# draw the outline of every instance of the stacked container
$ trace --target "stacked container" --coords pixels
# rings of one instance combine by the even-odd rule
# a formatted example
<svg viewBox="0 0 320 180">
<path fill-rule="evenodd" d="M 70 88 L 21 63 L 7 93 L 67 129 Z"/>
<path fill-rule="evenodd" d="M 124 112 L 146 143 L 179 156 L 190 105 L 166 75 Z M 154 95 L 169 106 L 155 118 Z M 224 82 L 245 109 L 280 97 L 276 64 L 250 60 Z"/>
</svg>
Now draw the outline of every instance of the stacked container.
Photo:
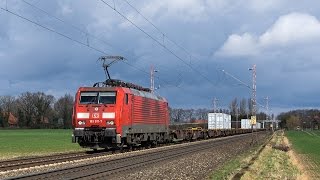
<svg viewBox="0 0 320 180">
<path fill-rule="evenodd" d="M 241 119 L 241 129 L 251 129 L 251 120 L 249 119 Z"/>
<path fill-rule="evenodd" d="M 231 115 L 222 113 L 208 113 L 208 129 L 231 129 Z"/>
</svg>

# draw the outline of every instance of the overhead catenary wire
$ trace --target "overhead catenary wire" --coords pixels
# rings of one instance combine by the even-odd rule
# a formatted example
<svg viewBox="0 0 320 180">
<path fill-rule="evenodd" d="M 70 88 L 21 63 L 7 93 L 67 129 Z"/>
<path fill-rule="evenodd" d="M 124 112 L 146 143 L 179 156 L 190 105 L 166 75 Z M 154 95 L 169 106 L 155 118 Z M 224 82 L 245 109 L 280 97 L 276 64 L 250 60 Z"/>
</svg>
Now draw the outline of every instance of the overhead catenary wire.
<svg viewBox="0 0 320 180">
<path fill-rule="evenodd" d="M 89 41 L 88 37 L 91 37 L 102 42 L 107 45 L 115 49 L 119 49 L 117 48 L 116 48 L 111 44 L 92 34 L 73 24 L 69 23 L 64 20 L 53 15 L 42 9 L 27 1 L 23 0 L 21 0 L 25 3 L 33 8 L 34 8 L 40 11 L 48 16 L 57 20 L 61 22 L 70 26 L 80 32 L 87 36 L 87 40 L 86 45 L 89 46 Z M 167 37 L 169 41 L 173 43 L 177 46 L 182 49 L 191 56 L 193 55 L 186 50 L 186 49 L 179 45 L 177 43 L 170 39 L 158 28 L 150 21 L 144 16 L 133 6 L 127 1 L 126 1 L 130 6 L 138 12 L 141 16 L 151 24 L 152 24 L 154 28 L 156 28 L 159 32 L 163 33 L 163 35 Z M 182 59 L 175 54 L 174 54 L 176 57 L 182 60 Z M 115 11 L 115 1 L 114 4 L 113 8 Z M 125 50 L 120 49 L 120 51 L 126 52 L 125 51 Z M 205 78 L 210 82 L 210 81 L 206 76 Z M 157 77 L 156 75 L 155 78 L 159 79 L 158 75 Z M 191 67 L 192 68 L 189 64 L 185 63 L 187 65 Z M 139 30 L 141 30 L 146 33 L 146 32 L 141 29 Z M 202 75 L 199 71 L 198 73 L 201 75 Z M 151 35 L 149 36 L 152 38 L 153 38 Z M 172 53 L 174 52 L 170 50 L 171 52 Z M 169 83 L 167 84 L 171 84 L 173 83 Z M 128 17 L 127 20 L 129 20 Z M 138 25 L 137 28 L 139 28 Z M 156 40 L 155 37 L 154 40 Z M 167 49 L 169 50 L 170 49 L 166 48 Z M 109 7 L 111 7 L 110 5 Z M 133 23 L 132 21 L 131 23 Z M 174 84 L 173 86 L 175 86 Z"/>
<path fill-rule="evenodd" d="M 48 16 L 61 22 L 73 28 L 87 36 L 94 38 L 96 40 L 98 40 L 107 45 L 115 49 L 117 49 L 123 52 L 125 52 L 125 50 L 114 47 L 113 45 L 98 37 L 90 33 L 89 33 L 81 28 L 71 23 L 69 23 L 62 19 L 51 14 L 45 10 L 41 8 L 40 8 L 33 4 L 27 1 L 23 0 L 21 0 L 25 3 L 35 9 L 40 11 Z M 124 62 L 125 64 L 145 74 L 149 74 L 149 72 L 147 72 L 125 61 Z M 171 83 L 165 80 L 164 80 L 157 76 L 154 77 L 166 84 L 170 85 Z M 104 51 L 97 49 L 98 51 L 107 55 Z M 87 39 L 86 47 L 87 46 L 93 47 L 94 46 L 90 46 Z M 83 46 L 86 43 L 83 43 L 79 41 Z M 172 85 L 172 87 L 177 87 L 176 85 Z M 69 40 L 72 37 L 68 37 Z M 135 58 L 136 60 L 139 58 Z M 62 32 L 61 34 L 58 35 L 62 35 Z M 52 28 L 51 30 L 53 30 Z"/>
<path fill-rule="evenodd" d="M 92 46 L 88 46 L 87 44 L 73 38 L 57 31 L 41 24 L 23 16 L 12 11 L 8 9 L 6 9 L 2 7 L 0 7 L 0 9 L 5 11 L 28 22 L 38 26 L 46 30 L 56 34 L 72 41 L 81 45 L 89 48 L 93 50 L 103 54 L 104 55 L 111 55 L 102 50 Z M 149 72 L 146 71 L 133 65 L 129 63 L 124 61 L 124 63 L 131 67 L 144 73 L 149 75 Z M 162 79 L 158 78 L 162 82 L 170 84 L 170 83 Z M 179 88 L 181 87 L 175 86 L 173 86 Z"/>
<path fill-rule="evenodd" d="M 159 32 L 163 35 L 163 39 L 165 37 L 171 42 L 178 47 L 191 56 L 193 55 L 186 49 L 177 43 L 166 35 L 166 33 L 164 33 L 164 32 L 159 29 L 161 28 L 159 28 L 147 18 L 136 8 L 130 3 L 126 0 L 122 0 L 124 1 L 133 9 L 142 17 L 149 23 Z"/>
<path fill-rule="evenodd" d="M 87 44 L 80 41 L 72 38 L 72 37 L 69 36 L 59 32 L 55 30 L 41 24 L 30 19 L 16 13 L 10 10 L 6 9 L 2 7 L 0 7 L 3 10 L 7 12 L 20 18 L 29 22 L 42 28 L 54 33 L 70 40 L 82 45 L 90 48 L 103 54 L 108 55 L 108 54 L 103 51 L 92 46 L 87 45 Z"/>
<path fill-rule="evenodd" d="M 37 22 L 27 18 L 19 14 L 7 9 L 8 8 L 2 8 L 1 6 L 1 9 L 24 20 L 29 22 L 42 28 L 49 31 L 61 36 L 72 41 L 81 45 L 89 48 L 96 51 L 101 53 L 105 55 L 110 55 L 104 51 L 93 46 L 91 46 L 87 43 L 82 42 L 71 37 L 55 30 L 49 27 L 43 25 Z M 127 62 L 124 63 L 142 72 L 149 75 L 149 72 L 146 71 L 131 64 Z M 166 83 L 169 84 L 171 83 L 169 83 L 157 77 L 157 79 Z M 68 23 L 59 18 L 56 20 L 58 20 L 67 24 Z M 86 32 L 80 29 L 82 28 L 80 28 L 78 29 L 82 31 L 82 32 Z M 75 27 L 73 28 L 78 28 L 78 27 L 73 25 Z M 180 88 L 182 87 L 175 86 L 175 87 Z M 86 34 L 88 35 L 87 31 Z M 26 2 L 24 0 L 22 1 Z"/>
<path fill-rule="evenodd" d="M 215 87 L 216 87 L 214 83 L 206 76 L 202 73 L 187 62 L 180 57 L 170 49 L 167 47 L 162 43 L 140 27 L 127 17 L 124 15 L 119 11 L 115 8 L 114 8 L 108 3 L 103 0 L 99 0 L 102 2 L 110 8 L 119 14 L 119 15 L 130 23 L 146 35 L 151 39 L 156 42 L 156 43 L 162 47 L 175 57 L 182 62 L 191 69 L 197 73 L 201 76 L 212 85 Z"/>
<path fill-rule="evenodd" d="M 152 39 L 169 52 L 188 66 L 193 70 L 198 73 L 204 78 L 208 81 L 213 85 L 214 85 L 211 80 L 204 75 L 195 68 L 194 69 L 191 65 L 191 57 L 192 57 L 196 58 L 190 52 L 183 47 L 178 44 L 174 41 L 172 40 L 162 31 L 158 27 L 142 14 L 139 10 L 126 0 L 122 0 L 125 2 L 133 9 L 150 24 L 158 31 L 163 35 L 163 38 L 167 37 L 168 40 L 181 49 L 185 52 L 190 56 L 190 64 L 185 61 L 182 59 L 172 51 L 165 46 L 164 42 L 162 43 L 145 31 L 140 27 L 134 23 L 128 18 L 115 8 L 115 1 L 114 4 L 114 8 L 112 8 L 110 4 L 107 3 L 103 0 L 99 0 L 101 1 L 115 11 L 121 16 L 137 28 L 145 34 Z M 230 76 L 234 79 L 236 80 L 246 87 L 250 89 L 252 89 L 249 85 L 245 83 L 231 74 L 227 72 L 224 70 L 222 70 L 222 72 Z M 264 107 L 261 103 L 257 102 L 256 102 L 259 106 Z"/>
<path fill-rule="evenodd" d="M 65 24 L 82 33 L 88 37 L 86 38 L 90 37 L 96 40 L 98 40 L 107 45 L 115 49 L 119 49 L 120 48 L 115 48 L 113 45 L 102 39 L 88 32 L 82 28 L 79 27 L 60 18 L 56 16 L 55 16 L 41 8 L 40 8 L 29 2 L 24 0 L 22 0 L 22 1 L 33 8 L 38 10 L 50 17 L 59 21 Z M 121 49 L 119 50 L 125 52 L 125 50 Z M 87 38 L 87 45 L 89 45 L 88 40 Z"/>
<path fill-rule="evenodd" d="M 134 6 L 127 0 L 122 0 L 124 1 L 133 9 L 144 19 L 156 29 L 163 37 L 163 46 L 164 44 L 164 38 L 165 38 L 170 42 L 172 43 L 183 51 L 190 57 L 190 61 L 189 63 L 191 66 L 191 58 L 195 59 L 199 61 L 201 61 L 196 57 L 192 54 L 192 53 L 182 46 L 180 45 L 175 41 L 168 37 L 169 36 L 158 27 L 150 20 L 144 15 Z M 217 68 L 216 67 L 216 72 L 220 72 L 221 71 Z"/>
</svg>

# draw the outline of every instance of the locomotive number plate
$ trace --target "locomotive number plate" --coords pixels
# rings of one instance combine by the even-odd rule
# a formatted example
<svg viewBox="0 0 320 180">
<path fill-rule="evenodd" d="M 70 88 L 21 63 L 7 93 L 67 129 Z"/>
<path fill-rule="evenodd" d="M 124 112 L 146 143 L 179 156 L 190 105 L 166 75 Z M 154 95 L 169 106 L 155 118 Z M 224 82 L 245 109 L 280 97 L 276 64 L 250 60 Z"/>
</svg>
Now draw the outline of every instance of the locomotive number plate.
<svg viewBox="0 0 320 180">
<path fill-rule="evenodd" d="M 90 120 L 90 123 L 102 123 L 102 120 Z"/>
<path fill-rule="evenodd" d="M 93 113 L 92 116 L 92 118 L 99 118 L 99 113 Z"/>
</svg>

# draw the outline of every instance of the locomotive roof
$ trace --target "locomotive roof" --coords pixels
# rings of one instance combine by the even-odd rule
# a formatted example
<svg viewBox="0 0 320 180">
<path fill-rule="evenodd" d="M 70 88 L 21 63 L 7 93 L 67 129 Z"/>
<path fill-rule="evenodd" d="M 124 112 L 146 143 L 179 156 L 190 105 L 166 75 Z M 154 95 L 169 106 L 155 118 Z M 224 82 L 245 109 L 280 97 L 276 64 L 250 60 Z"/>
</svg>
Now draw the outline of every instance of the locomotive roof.
<svg viewBox="0 0 320 180">
<path fill-rule="evenodd" d="M 141 91 L 134 89 L 130 89 L 132 93 L 133 94 L 139 96 L 148 98 L 162 101 L 166 101 L 166 99 L 160 96 L 155 95 L 149 92 Z"/>
<path fill-rule="evenodd" d="M 79 91 L 116 91 L 117 89 L 121 89 L 125 91 L 123 92 L 130 93 L 131 93 L 137 96 L 148 98 L 161 101 L 167 101 L 166 99 L 160 96 L 158 96 L 149 92 L 136 90 L 137 89 L 122 87 L 81 87 L 80 86 Z"/>
</svg>

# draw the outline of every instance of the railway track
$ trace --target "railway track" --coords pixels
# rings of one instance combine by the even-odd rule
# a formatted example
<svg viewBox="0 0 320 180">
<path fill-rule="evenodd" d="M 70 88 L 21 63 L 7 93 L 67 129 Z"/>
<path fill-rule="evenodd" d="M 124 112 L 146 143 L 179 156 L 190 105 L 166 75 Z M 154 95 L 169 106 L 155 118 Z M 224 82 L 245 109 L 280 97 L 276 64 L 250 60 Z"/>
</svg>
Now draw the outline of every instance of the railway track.
<svg viewBox="0 0 320 180">
<path fill-rule="evenodd" d="M 89 151 L 87 152 L 82 152 L 70 153 L 58 154 L 47 156 L 36 157 L 19 159 L 4 161 L 0 161 L 0 172 L 8 171 L 13 170 L 38 166 L 51 164 L 58 163 L 75 160 L 88 158 L 92 157 L 103 156 L 109 154 L 111 154 L 111 152 L 107 152 L 103 151 L 93 152 Z"/>
<path fill-rule="evenodd" d="M 132 170 L 149 165 L 183 156 L 197 152 L 215 148 L 225 144 L 229 144 L 243 139 L 252 135 L 250 134 L 244 134 L 242 135 L 232 136 L 218 139 L 205 141 L 199 141 L 199 143 L 192 143 L 186 146 L 177 146 L 170 148 L 165 148 L 155 149 L 156 151 L 147 152 L 143 154 L 139 154 L 131 156 L 117 158 L 106 161 L 101 162 L 97 162 L 90 164 L 50 171 L 42 173 L 26 175 L 27 176 L 14 177 L 14 179 L 105 179 L 106 177 L 110 177 L 121 172 Z"/>
</svg>

